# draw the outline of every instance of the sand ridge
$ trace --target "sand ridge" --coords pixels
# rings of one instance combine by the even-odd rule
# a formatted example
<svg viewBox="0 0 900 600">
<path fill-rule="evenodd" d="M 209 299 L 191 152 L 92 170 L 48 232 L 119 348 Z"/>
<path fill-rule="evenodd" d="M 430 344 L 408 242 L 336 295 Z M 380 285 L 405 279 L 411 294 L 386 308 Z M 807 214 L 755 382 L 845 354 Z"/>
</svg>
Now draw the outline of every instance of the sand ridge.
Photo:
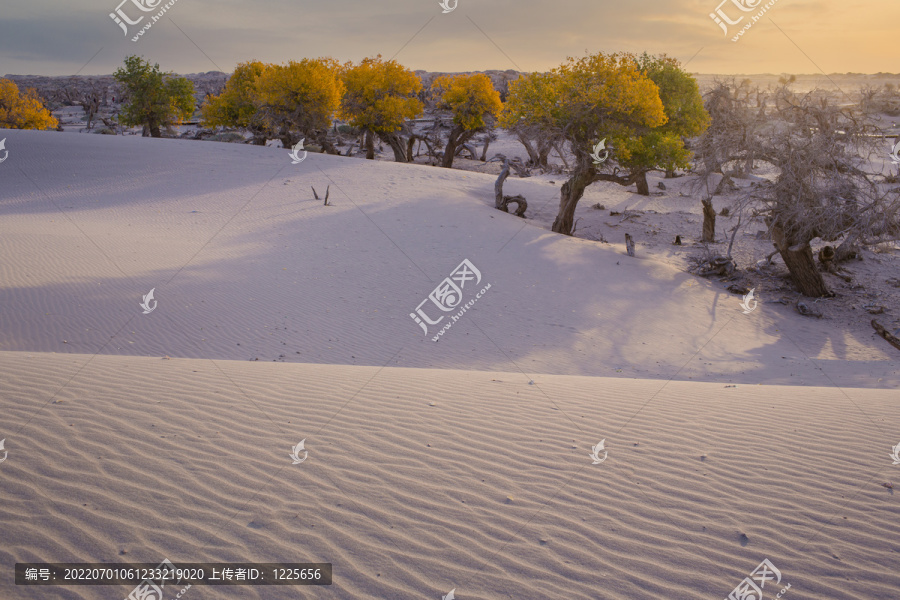
<svg viewBox="0 0 900 600">
<path fill-rule="evenodd" d="M 303 598 L 418 597 L 457 586 L 460 597 L 632 598 L 655 592 L 677 597 L 703 597 L 729 590 L 743 565 L 751 570 L 765 554 L 788 575 L 799 597 L 880 597 L 898 583 L 894 565 L 897 509 L 888 491 L 875 484 L 887 476 L 882 438 L 897 427 L 891 395 L 875 390 L 766 386 L 540 375 L 530 385 L 520 373 L 509 373 L 99 356 L 30 424 L 9 439 L 17 460 L 4 465 L 5 495 L 3 562 L 42 559 L 35 547 L 52 547 L 55 560 L 151 561 L 163 554 L 173 561 L 328 561 L 336 566 L 332 589 L 215 588 L 216 597 Z M 72 356 L 3 352 L 0 358 L 9 377 L 3 397 L 15 399 L 8 422 L 16 429 L 59 384 L 42 378 L 42 370 L 72 370 Z M 49 588 L 46 597 L 107 598 L 112 588 Z M 587 455 L 602 436 L 607 440 L 608 460 L 593 466 Z M 305 437 L 309 460 L 292 466 L 288 450 Z M 842 592 L 844 577 L 854 578 L 853 592 Z M 634 408 L 651 400 L 636 417 Z"/>
</svg>

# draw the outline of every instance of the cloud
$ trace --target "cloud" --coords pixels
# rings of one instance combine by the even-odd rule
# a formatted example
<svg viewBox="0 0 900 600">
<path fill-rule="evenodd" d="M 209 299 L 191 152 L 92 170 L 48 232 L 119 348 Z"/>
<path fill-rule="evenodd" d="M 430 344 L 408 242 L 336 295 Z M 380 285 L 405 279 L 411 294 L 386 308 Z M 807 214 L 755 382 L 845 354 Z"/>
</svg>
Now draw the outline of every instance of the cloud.
<svg viewBox="0 0 900 600">
<path fill-rule="evenodd" d="M 461 0 L 453 13 L 442 14 L 437 0 L 392 0 L 388 2 L 341 0 L 318 2 L 295 0 L 180 0 L 136 44 L 129 40 L 109 16 L 120 0 L 90 0 L 86 2 L 61 4 L 50 0 L 33 0 L 8 8 L 0 25 L 0 63 L 9 74 L 73 75 L 100 48 L 104 49 L 82 73 L 110 74 L 128 54 L 137 53 L 171 71 L 185 73 L 232 69 L 236 63 L 252 59 L 278 63 L 305 57 L 331 56 L 341 60 L 357 60 L 380 53 L 386 58 L 394 57 L 409 68 L 442 71 L 499 69 L 546 70 L 586 51 L 618 51 L 664 53 L 686 62 L 696 54 L 688 70 L 709 73 L 816 73 L 817 65 L 827 72 L 874 72 L 894 69 L 892 24 L 900 18 L 900 1 L 876 8 L 848 1 L 836 4 L 779 1 L 736 43 L 729 41 L 709 16 L 721 0 L 644 0 L 640 2 L 607 2 L 595 0 Z M 122 8 L 136 17 L 140 13 L 128 1 Z M 736 11 L 729 1 L 722 9 Z"/>
</svg>

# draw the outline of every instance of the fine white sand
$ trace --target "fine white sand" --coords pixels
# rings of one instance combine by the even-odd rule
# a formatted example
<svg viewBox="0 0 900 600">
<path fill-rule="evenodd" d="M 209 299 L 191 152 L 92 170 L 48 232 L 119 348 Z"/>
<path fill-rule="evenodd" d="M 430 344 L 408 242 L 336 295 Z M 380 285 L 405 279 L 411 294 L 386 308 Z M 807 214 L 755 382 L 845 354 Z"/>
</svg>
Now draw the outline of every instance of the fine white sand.
<svg viewBox="0 0 900 600">
<path fill-rule="evenodd" d="M 790 598 L 895 598 L 900 590 L 897 497 L 882 485 L 899 472 L 888 455 L 900 438 L 898 355 L 882 339 L 830 321 L 799 319 L 790 307 L 765 303 L 745 316 L 736 297 L 649 254 L 630 259 L 623 248 L 552 234 L 536 219 L 523 220 L 493 209 L 493 175 L 312 154 L 294 166 L 285 150 L 219 143 L 3 130 L 10 158 L 0 166 L 0 435 L 9 457 L 0 466 L 0 598 L 125 598 L 128 587 L 15 587 L 12 564 L 25 561 L 142 562 L 331 562 L 335 584 L 329 587 L 192 587 L 184 598 L 439 598 L 456 587 L 456 599 L 723 598 L 766 557 L 781 570 Z M 436 344 L 408 316 L 464 258 L 476 265 L 489 289 Z M 561 179 L 511 180 L 506 193 L 525 193 L 533 214 L 555 213 Z M 310 459 L 295 466 L 287 454 L 304 438 Z M 594 466 L 587 453 L 604 438 L 609 459 Z M 152 287 L 158 306 L 146 316 L 138 304 Z M 322 195 L 329 184 L 331 207 L 313 199 L 311 185 Z"/>
</svg>

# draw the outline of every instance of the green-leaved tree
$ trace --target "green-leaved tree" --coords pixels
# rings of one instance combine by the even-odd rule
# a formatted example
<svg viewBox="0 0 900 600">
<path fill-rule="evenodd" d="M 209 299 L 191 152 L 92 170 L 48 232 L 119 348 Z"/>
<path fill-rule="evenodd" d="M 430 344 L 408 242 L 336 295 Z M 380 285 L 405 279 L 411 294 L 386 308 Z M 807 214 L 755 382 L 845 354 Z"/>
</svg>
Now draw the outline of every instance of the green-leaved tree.
<svg viewBox="0 0 900 600">
<path fill-rule="evenodd" d="M 652 170 L 663 170 L 670 174 L 677 168 L 687 168 L 692 154 L 685 147 L 684 139 L 700 135 L 709 126 L 710 118 L 704 107 L 703 99 L 696 81 L 691 75 L 683 70 L 677 60 L 664 56 L 651 56 L 645 53 L 636 60 L 638 71 L 657 85 L 666 118 L 665 124 L 650 130 L 642 135 L 625 137 L 616 140 L 616 161 L 634 176 L 638 193 L 646 196 L 650 194 L 646 174 Z"/>
<path fill-rule="evenodd" d="M 144 136 L 161 137 L 161 128 L 180 123 L 193 114 L 195 104 L 193 84 L 185 78 L 161 72 L 158 64 L 151 65 L 140 57 L 132 55 L 126 58 L 124 62 L 125 66 L 116 70 L 114 77 L 124 88 L 124 103 L 118 120 L 126 126 L 142 125 L 144 129 Z"/>
</svg>

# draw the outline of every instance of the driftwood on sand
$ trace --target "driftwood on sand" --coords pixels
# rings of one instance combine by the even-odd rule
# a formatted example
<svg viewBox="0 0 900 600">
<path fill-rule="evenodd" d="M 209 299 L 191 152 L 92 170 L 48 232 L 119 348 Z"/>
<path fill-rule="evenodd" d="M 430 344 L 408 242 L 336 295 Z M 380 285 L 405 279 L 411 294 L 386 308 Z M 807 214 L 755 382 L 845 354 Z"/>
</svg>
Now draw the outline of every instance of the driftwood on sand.
<svg viewBox="0 0 900 600">
<path fill-rule="evenodd" d="M 876 330 L 877 333 L 889 343 L 900 351 L 900 339 L 893 335 L 889 332 L 880 324 L 874 319 L 871 322 L 872 327 Z"/>
<path fill-rule="evenodd" d="M 495 208 L 509 213 L 508 206 L 511 203 L 517 203 L 517 208 L 514 215 L 524 218 L 524 214 L 527 209 L 527 202 L 523 195 L 507 196 L 503 196 L 503 185 L 510 172 L 510 162 L 505 158 L 503 167 L 495 183 Z"/>
</svg>

